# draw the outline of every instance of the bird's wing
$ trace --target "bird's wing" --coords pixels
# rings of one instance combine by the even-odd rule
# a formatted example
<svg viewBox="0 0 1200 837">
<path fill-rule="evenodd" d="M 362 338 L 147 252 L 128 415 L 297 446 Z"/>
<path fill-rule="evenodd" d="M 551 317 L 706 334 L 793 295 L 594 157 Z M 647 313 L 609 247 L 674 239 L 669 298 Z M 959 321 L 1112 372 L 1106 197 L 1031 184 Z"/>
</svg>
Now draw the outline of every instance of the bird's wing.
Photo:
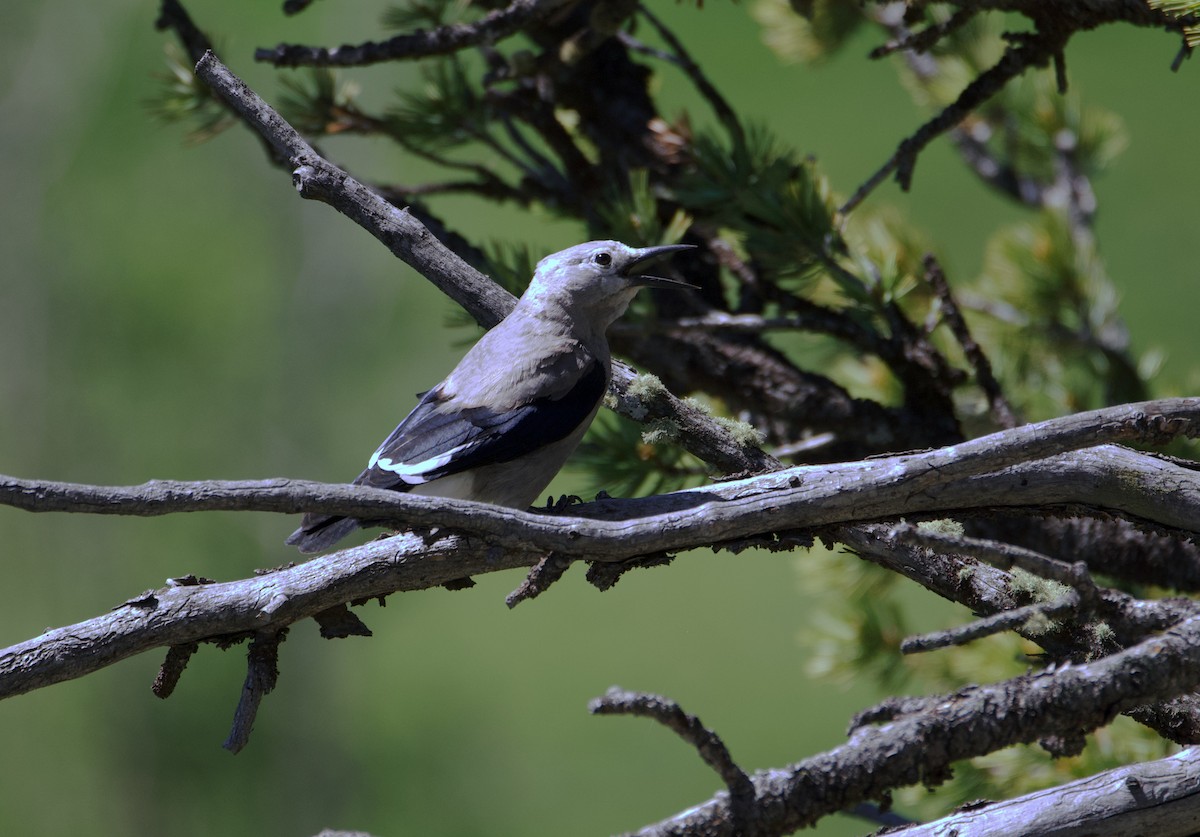
<svg viewBox="0 0 1200 837">
<path fill-rule="evenodd" d="M 429 391 L 372 456 L 369 465 L 355 483 L 386 488 L 400 488 L 422 484 L 455 473 L 513 460 L 566 437 L 590 415 L 606 389 L 608 372 L 600 362 L 593 362 L 573 386 L 558 398 L 542 397 L 501 411 L 479 406 L 456 410 L 440 386 Z"/>
</svg>

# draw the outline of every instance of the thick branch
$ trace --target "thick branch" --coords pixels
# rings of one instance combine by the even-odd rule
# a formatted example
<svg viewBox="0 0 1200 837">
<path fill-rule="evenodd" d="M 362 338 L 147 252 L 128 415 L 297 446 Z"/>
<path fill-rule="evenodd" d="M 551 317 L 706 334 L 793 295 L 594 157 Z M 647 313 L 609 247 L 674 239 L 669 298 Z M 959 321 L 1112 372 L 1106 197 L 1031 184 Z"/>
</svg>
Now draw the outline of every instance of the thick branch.
<svg viewBox="0 0 1200 837">
<path fill-rule="evenodd" d="M 1103 514 L 1049 520 L 1039 513 L 1035 519 L 1019 513 L 983 516 L 963 521 L 971 534 L 1016 544 L 1067 560 L 1085 553 L 1092 571 L 1140 585 L 1153 585 L 1183 592 L 1200 592 L 1200 540 L 1179 538 L 1177 533 L 1157 531 L 1138 522 Z M 1105 546 L 1099 550 L 1093 548 L 1098 542 Z"/>
<path fill-rule="evenodd" d="M 471 575 L 533 565 L 551 550 L 564 557 L 611 562 L 836 523 L 1009 505 L 1084 504 L 1110 508 L 1181 529 L 1193 529 L 1200 518 L 1200 472 L 1124 448 L 1107 445 L 1060 455 L 1057 451 L 1103 439 L 1152 440 L 1194 429 L 1200 399 L 1182 399 L 1101 410 L 1014 429 L 935 451 L 832 466 L 809 467 L 638 500 L 605 500 L 573 507 L 571 516 L 537 514 L 466 501 L 413 496 L 355 486 L 331 486 L 282 480 L 252 483 L 152 483 L 136 488 L 109 488 L 0 479 L 0 502 L 26 509 L 151 514 L 188 510 L 236 509 L 285 512 L 314 511 L 400 521 L 418 529 L 468 533 L 468 538 L 444 538 L 431 545 L 413 535 L 390 538 L 244 581 L 171 587 L 150 592 L 97 619 L 50 632 L 0 653 L 0 698 L 82 675 L 151 648 L 176 646 L 226 634 L 282 627 L 349 601 L 440 585 Z"/>
<path fill-rule="evenodd" d="M 268 142 L 279 156 L 288 160 L 293 170 L 293 182 L 302 197 L 327 203 L 374 235 L 397 257 L 417 270 L 485 327 L 497 324 L 515 304 L 515 298 L 469 265 L 438 241 L 425 227 L 405 210 L 396 208 L 348 173 L 322 158 L 301 135 L 251 89 L 236 77 L 210 50 L 196 64 L 196 74 L 247 124 Z"/>
<path fill-rule="evenodd" d="M 860 524 L 834 527 L 823 539 L 831 538 L 852 548 L 859 556 L 913 580 L 946 599 L 960 603 L 976 614 L 1013 614 L 1013 608 L 1027 600 L 1027 594 L 1017 594 L 1012 574 L 950 552 L 932 551 L 897 536 L 895 531 L 910 528 L 906 525 Z M 1115 590 L 1100 590 L 1092 612 L 1061 613 L 1055 617 L 1066 620 L 1056 629 L 1031 631 L 1029 624 L 1015 628 L 1037 641 L 1047 652 L 1047 661 L 1083 661 L 1109 652 L 1113 647 L 1126 647 L 1142 641 L 1146 637 L 1200 614 L 1192 599 L 1168 598 L 1146 601 Z M 1170 740 L 1182 744 L 1200 743 L 1200 705 L 1190 696 L 1165 704 L 1143 706 L 1126 714 Z M 1082 623 L 1105 624 L 1113 633 L 1103 642 Z M 1066 600 L 1079 598 L 1073 591 L 1057 602 L 1041 605 L 1042 615 L 1047 616 Z M 942 636 L 953 640 L 971 631 L 971 627 L 946 631 Z"/>
<path fill-rule="evenodd" d="M 404 535 L 321 557 L 300 565 L 240 581 L 168 587 L 147 592 L 98 617 L 64 628 L 52 629 L 28 641 L 0 651 L 0 699 L 82 676 L 152 648 L 179 646 L 223 636 L 278 629 L 349 601 L 379 597 L 400 590 L 414 590 L 440 586 L 469 575 L 533 564 L 541 555 L 526 551 L 508 551 L 498 555 L 483 542 L 449 537 L 429 546 L 415 535 Z"/>
<path fill-rule="evenodd" d="M 591 560 L 617 560 L 648 553 L 676 550 L 783 529 L 960 509 L 1076 503 L 1122 511 L 1173 528 L 1194 531 L 1200 518 L 1200 472 L 1164 459 L 1105 444 L 1110 442 L 1159 443 L 1200 432 L 1200 397 L 1122 405 L 1027 425 L 936 450 L 834 465 L 809 466 L 652 497 L 628 500 L 608 499 L 571 508 L 572 514 L 548 516 L 463 500 L 423 497 L 367 488 L 281 480 L 222 483 L 152 482 L 140 487 L 104 487 L 0 478 L 0 503 L 28 510 L 148 515 L 182 511 L 235 510 L 332 513 L 417 527 L 443 527 L 485 536 L 504 546 L 551 551 Z M 1100 445 L 1068 454 L 1073 448 Z"/>
<path fill-rule="evenodd" d="M 951 552 L 933 552 L 896 536 L 894 530 L 906 528 L 907 524 L 868 523 L 833 527 L 828 533 L 821 532 L 822 539 L 844 544 L 861 557 L 908 578 L 950 601 L 958 602 L 977 614 L 985 615 L 1009 612 L 1020 603 L 1011 573 Z M 1115 631 L 1115 641 L 1123 647 L 1140 641 L 1151 633 L 1163 630 L 1200 613 L 1200 605 L 1187 598 L 1138 599 L 1129 594 L 1109 589 L 1100 591 L 1098 618 L 1104 619 Z M 1052 647 L 1057 657 L 1076 653 L 1081 649 L 1060 647 L 1056 644 Z M 1038 639 L 1044 648 L 1054 638 L 1042 634 Z"/>
<path fill-rule="evenodd" d="M 1160 760 L 1121 767 L 1016 799 L 971 808 L 930 823 L 889 831 L 890 837 L 931 837 L 956 833 L 973 837 L 1008 837 L 1015 834 L 1151 834 L 1161 837 L 1192 835 L 1200 818 L 1200 748 L 1192 748 Z"/>
<path fill-rule="evenodd" d="M 1167 699 L 1191 690 L 1200 682 L 1200 617 L 1194 617 L 1171 630 L 1127 650 L 1083 666 L 1065 666 L 992 685 L 966 688 L 955 694 L 920 700 L 898 710 L 874 713 L 887 723 L 857 729 L 847 744 L 785 768 L 754 774 L 760 833 L 785 834 L 811 824 L 823 816 L 879 796 L 898 786 L 943 780 L 952 762 L 1068 731 L 1086 732 L 1108 723 L 1116 714 L 1151 700 Z M 642 837 L 660 837 L 702 834 L 712 837 L 737 834 L 728 793 L 723 793 L 672 818 L 635 832 Z"/>
</svg>

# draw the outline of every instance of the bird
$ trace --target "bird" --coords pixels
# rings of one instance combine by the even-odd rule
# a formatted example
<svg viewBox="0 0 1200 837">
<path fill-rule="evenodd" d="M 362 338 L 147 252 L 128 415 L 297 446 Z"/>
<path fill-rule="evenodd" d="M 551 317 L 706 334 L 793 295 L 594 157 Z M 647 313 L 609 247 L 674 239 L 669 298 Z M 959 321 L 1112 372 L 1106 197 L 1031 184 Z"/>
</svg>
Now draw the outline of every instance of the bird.
<svg viewBox="0 0 1200 837">
<path fill-rule="evenodd" d="M 576 245 L 539 260 L 527 289 L 508 316 L 480 338 L 443 381 L 419 396 L 419 402 L 376 450 L 354 484 L 418 494 L 471 500 L 527 509 L 567 461 L 597 413 L 611 378 L 611 356 L 605 330 L 623 314 L 641 287 L 683 289 L 696 287 L 682 280 L 645 275 L 642 268 L 694 245 L 672 244 L 635 248 L 610 239 Z M 285 542 L 305 553 L 322 552 L 368 521 L 343 516 L 309 513 Z"/>
</svg>

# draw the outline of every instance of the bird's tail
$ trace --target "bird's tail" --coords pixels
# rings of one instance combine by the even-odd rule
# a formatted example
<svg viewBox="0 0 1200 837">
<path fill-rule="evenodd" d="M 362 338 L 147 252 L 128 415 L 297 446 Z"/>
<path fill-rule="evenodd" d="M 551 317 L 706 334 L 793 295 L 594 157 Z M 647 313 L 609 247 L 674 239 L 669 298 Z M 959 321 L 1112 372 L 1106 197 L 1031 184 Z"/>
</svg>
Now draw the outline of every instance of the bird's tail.
<svg viewBox="0 0 1200 837">
<path fill-rule="evenodd" d="M 330 548 L 337 542 L 360 526 L 358 519 L 337 516 L 319 515 L 305 515 L 301 526 L 286 539 L 286 544 L 296 546 L 301 553 L 316 553 Z"/>
</svg>

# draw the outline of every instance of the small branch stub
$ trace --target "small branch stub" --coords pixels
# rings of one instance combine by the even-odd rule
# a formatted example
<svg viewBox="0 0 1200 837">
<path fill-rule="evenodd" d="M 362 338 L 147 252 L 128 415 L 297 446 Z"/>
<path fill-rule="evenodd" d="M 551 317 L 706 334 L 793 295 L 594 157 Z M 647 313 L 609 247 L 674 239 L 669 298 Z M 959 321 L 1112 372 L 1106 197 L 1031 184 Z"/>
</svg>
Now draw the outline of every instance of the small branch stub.
<svg viewBox="0 0 1200 837">
<path fill-rule="evenodd" d="M 531 569 L 522 583 L 506 597 L 506 604 L 510 609 L 515 607 L 523 601 L 534 598 L 546 591 L 550 585 L 559 580 L 570 566 L 572 561 L 555 553 L 549 553 Z"/>
<path fill-rule="evenodd" d="M 305 194 L 307 180 L 316 175 L 315 169 L 308 165 L 303 165 L 298 167 L 293 171 L 292 176 L 293 184 L 297 192 L 301 195 Z"/>
<path fill-rule="evenodd" d="M 247 674 L 230 733 L 222 747 L 235 754 L 242 750 L 248 742 L 259 707 L 263 698 L 274 689 L 278 678 L 278 653 L 280 644 L 288 633 L 286 628 L 275 631 L 257 632 L 247 651 Z"/>
<path fill-rule="evenodd" d="M 191 642 L 186 644 L 171 646 L 169 649 L 152 686 L 153 693 L 161 699 L 166 699 L 172 694 L 179 680 L 191 657 L 199 649 L 199 643 Z"/>
<path fill-rule="evenodd" d="M 694 747 L 700 756 L 721 778 L 730 792 L 732 813 L 740 834 L 752 834 L 751 822 L 756 794 L 755 788 L 748 775 L 736 764 L 722 739 L 713 731 L 705 727 L 697 716 L 686 713 L 676 702 L 658 695 L 628 691 L 613 686 L 605 695 L 590 702 L 588 711 L 600 715 L 624 714 L 651 718 L 670 729 L 686 742 Z"/>
<path fill-rule="evenodd" d="M 313 618 L 318 623 L 321 637 L 326 639 L 343 638 L 354 636 L 372 636 L 372 632 L 362 621 L 358 616 L 353 613 L 343 604 L 316 613 Z"/>
</svg>

